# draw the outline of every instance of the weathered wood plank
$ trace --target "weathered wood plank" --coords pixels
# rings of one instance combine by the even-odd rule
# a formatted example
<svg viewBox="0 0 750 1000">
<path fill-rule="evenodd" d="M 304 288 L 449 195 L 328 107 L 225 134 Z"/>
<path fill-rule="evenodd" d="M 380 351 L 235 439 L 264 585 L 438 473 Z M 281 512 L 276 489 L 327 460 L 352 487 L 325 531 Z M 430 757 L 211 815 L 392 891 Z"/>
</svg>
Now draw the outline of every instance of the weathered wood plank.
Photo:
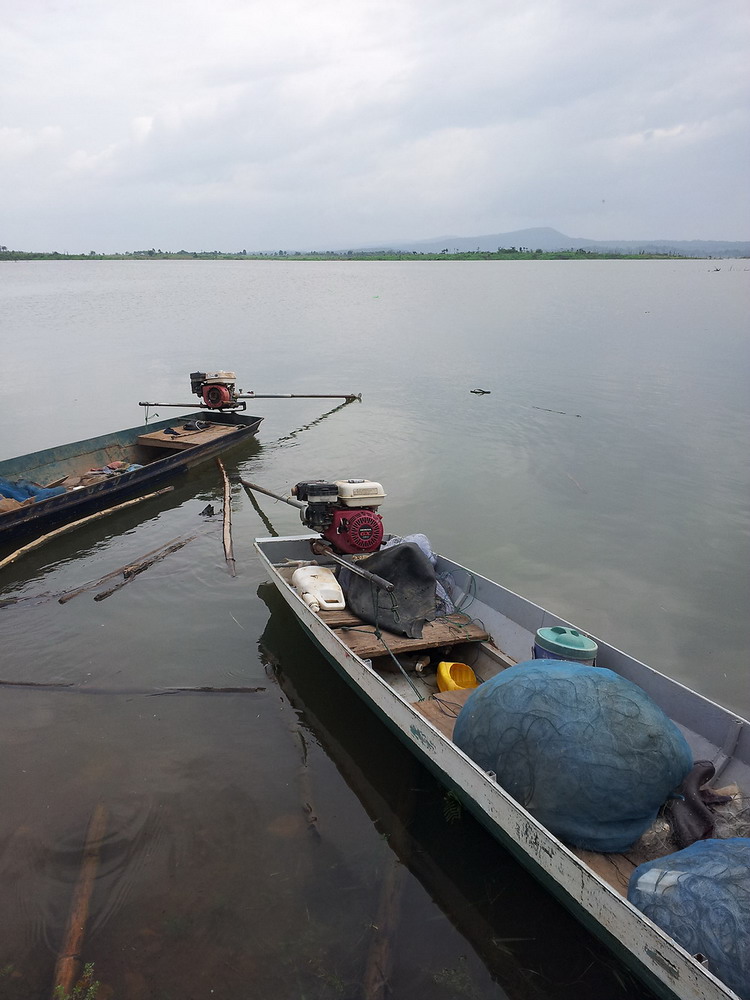
<svg viewBox="0 0 750 1000">
<path fill-rule="evenodd" d="M 181 428 L 178 421 L 175 428 L 177 436 L 165 434 L 163 429 L 138 436 L 137 443 L 144 446 L 165 448 L 171 450 L 185 450 L 189 448 L 235 434 L 242 427 L 214 424 L 202 430 L 188 431 Z"/>
<path fill-rule="evenodd" d="M 471 621 L 467 616 L 457 614 L 425 624 L 421 638 L 410 638 L 381 630 L 381 639 L 376 638 L 374 626 L 361 623 L 335 629 L 337 635 L 355 654 L 363 658 L 369 658 L 385 655 L 389 649 L 395 654 L 458 644 L 458 643 L 487 640 L 490 636 L 484 629 Z"/>
<path fill-rule="evenodd" d="M 363 624 L 362 620 L 346 608 L 341 610 L 322 610 L 318 613 L 323 622 L 333 629 L 340 628 L 344 626 L 357 627 Z"/>
<path fill-rule="evenodd" d="M 452 740 L 455 722 L 468 697 L 472 694 L 475 688 L 440 692 L 421 702 L 414 702 L 413 707 L 437 728 L 443 735 Z"/>
</svg>

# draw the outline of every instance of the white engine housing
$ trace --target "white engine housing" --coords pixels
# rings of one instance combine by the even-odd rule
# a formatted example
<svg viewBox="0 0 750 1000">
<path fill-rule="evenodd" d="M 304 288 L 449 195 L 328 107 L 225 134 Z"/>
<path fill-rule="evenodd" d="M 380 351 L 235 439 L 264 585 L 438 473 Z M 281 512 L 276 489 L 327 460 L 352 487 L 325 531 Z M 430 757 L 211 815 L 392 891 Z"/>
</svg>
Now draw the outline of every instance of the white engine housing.
<svg viewBox="0 0 750 1000">
<path fill-rule="evenodd" d="M 375 508 L 381 505 L 386 496 L 381 484 L 377 482 L 358 479 L 350 479 L 334 481 L 338 491 L 339 504 L 348 508 L 355 508 L 362 507 Z"/>
<path fill-rule="evenodd" d="M 207 372 L 203 380 L 203 384 L 222 384 L 233 390 L 236 385 L 237 378 L 236 373 L 227 371 L 221 371 L 217 372 Z"/>
</svg>

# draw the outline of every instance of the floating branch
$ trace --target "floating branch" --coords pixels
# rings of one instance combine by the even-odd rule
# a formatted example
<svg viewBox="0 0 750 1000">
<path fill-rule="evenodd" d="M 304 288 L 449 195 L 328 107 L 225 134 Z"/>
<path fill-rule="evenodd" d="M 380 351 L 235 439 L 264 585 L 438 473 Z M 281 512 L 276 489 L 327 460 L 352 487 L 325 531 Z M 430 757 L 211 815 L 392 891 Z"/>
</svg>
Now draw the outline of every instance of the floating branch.
<svg viewBox="0 0 750 1000">
<path fill-rule="evenodd" d="M 223 541 L 225 557 L 228 569 L 232 577 L 236 577 L 236 563 L 233 551 L 233 547 L 231 531 L 231 493 L 229 480 L 221 458 L 217 457 L 216 462 L 222 475 L 224 492 L 223 515 Z"/>
<path fill-rule="evenodd" d="M 40 689 L 50 691 L 64 691 L 69 693 L 112 696 L 153 696 L 183 694 L 252 694 L 264 692 L 266 687 L 256 687 L 234 686 L 226 687 L 204 686 L 194 686 L 163 688 L 113 688 L 89 686 L 82 686 L 72 682 L 45 682 L 0 680 L 0 686 L 5 687 L 32 689 Z"/>
<path fill-rule="evenodd" d="M 198 536 L 192 535 L 188 537 L 180 536 L 170 541 L 145 554 L 140 560 L 126 565 L 110 572 L 96 580 L 83 585 L 75 589 L 64 593 L 58 597 L 58 603 L 62 604 L 66 603 L 82 593 L 94 589 L 109 580 L 121 575 L 129 579 L 171 552 L 176 550 Z"/>
<path fill-rule="evenodd" d="M 532 405 L 531 408 L 555 414 L 564 415 L 570 415 L 579 418 L 583 415 L 577 413 L 571 414 L 565 411 L 559 411 L 535 405 Z"/>
<path fill-rule="evenodd" d="M 98 602 L 105 599 L 123 587 L 138 575 L 155 563 L 183 547 L 198 535 L 193 535 L 169 544 L 155 555 L 124 567 L 121 571 L 124 578 L 112 587 L 95 595 L 94 601 Z"/>
</svg>

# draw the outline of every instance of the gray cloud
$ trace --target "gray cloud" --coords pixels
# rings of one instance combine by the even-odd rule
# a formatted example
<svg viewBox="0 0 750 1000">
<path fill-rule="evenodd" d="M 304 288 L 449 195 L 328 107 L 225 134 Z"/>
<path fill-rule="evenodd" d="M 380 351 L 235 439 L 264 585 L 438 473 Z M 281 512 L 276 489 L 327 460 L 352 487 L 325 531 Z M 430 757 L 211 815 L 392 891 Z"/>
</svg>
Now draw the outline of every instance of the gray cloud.
<svg viewBox="0 0 750 1000">
<path fill-rule="evenodd" d="M 748 238 L 748 91 L 746 71 L 750 12 L 743 0 L 590 3 L 571 0 L 429 0 L 315 0 L 182 2 L 134 0 L 124 5 L 85 0 L 17 5 L 1 0 L 2 116 L 0 123 L 0 243 L 26 249 L 245 248 L 324 248 L 451 233 L 467 235 L 544 225 L 591 238 Z"/>
</svg>

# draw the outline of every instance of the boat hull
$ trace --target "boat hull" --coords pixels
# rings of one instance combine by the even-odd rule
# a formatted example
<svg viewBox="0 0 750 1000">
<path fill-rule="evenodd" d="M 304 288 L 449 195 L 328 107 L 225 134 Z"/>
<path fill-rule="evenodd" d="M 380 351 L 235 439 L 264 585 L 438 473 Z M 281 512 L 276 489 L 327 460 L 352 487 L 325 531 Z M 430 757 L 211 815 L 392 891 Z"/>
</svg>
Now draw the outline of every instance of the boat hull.
<svg viewBox="0 0 750 1000">
<path fill-rule="evenodd" d="M 134 461 L 152 453 L 140 469 L 105 478 L 102 482 L 71 491 L 0 514 L 0 546 L 35 537 L 133 497 L 146 494 L 193 467 L 214 457 L 255 435 L 263 418 L 233 412 L 199 411 L 168 420 L 159 421 L 0 462 L 0 477 L 11 480 L 23 478 L 44 484 L 75 471 L 102 466 L 123 454 Z M 145 449 L 137 444 L 138 437 L 189 421 L 201 420 L 210 424 L 232 427 L 231 435 L 183 449 L 160 453 L 154 449 Z"/>
<path fill-rule="evenodd" d="M 737 996 L 567 848 L 396 691 L 367 662 L 356 656 L 289 586 L 273 564 L 288 558 L 309 558 L 309 536 L 284 539 L 258 539 L 255 544 L 268 577 L 314 641 L 339 674 L 390 729 L 466 807 L 501 844 L 643 980 L 657 995 L 685 1000 L 726 1000 Z M 533 634 L 528 623 L 567 624 L 539 607 L 485 579 L 471 573 L 479 593 L 489 590 L 495 595 L 505 595 L 505 611 L 513 608 L 517 639 L 523 632 L 530 646 Z M 606 665 L 608 651 L 621 668 L 625 665 L 644 685 L 676 684 L 642 664 L 600 641 Z M 690 691 L 695 700 L 704 704 L 709 715 L 716 708 L 730 719 L 737 718 Z M 443 559 L 445 569 L 453 569 L 457 576 L 469 570 Z M 484 621 L 484 607 L 475 613 Z"/>
</svg>

